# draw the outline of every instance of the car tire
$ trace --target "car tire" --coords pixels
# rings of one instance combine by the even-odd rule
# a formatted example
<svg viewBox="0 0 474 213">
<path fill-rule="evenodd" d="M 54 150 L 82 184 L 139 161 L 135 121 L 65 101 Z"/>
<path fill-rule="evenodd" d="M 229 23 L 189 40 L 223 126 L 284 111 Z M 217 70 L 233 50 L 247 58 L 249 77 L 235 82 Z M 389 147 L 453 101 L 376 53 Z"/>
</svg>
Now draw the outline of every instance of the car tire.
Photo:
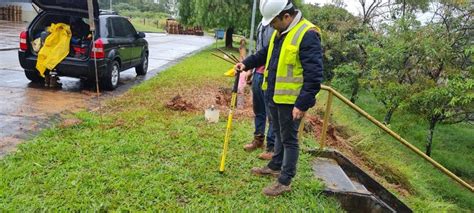
<svg viewBox="0 0 474 213">
<path fill-rule="evenodd" d="M 148 68 L 148 54 L 149 53 L 145 52 L 143 54 L 141 63 L 137 66 L 135 68 L 137 76 L 138 75 L 146 75 Z"/>
<path fill-rule="evenodd" d="M 31 82 L 36 83 L 44 83 L 44 79 L 37 70 L 23 70 L 25 71 L 25 75 Z"/>
<path fill-rule="evenodd" d="M 104 77 L 101 80 L 102 85 L 105 90 L 113 90 L 117 88 L 118 86 L 119 81 L 120 77 L 120 66 L 118 61 L 114 60 L 107 68 L 107 70 Z"/>
</svg>

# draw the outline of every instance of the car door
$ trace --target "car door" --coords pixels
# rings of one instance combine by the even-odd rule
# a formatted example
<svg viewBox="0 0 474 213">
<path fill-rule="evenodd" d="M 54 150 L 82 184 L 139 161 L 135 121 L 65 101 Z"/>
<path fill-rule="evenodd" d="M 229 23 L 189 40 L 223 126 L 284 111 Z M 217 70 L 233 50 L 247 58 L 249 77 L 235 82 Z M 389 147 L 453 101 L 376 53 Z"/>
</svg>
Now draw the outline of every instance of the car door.
<svg viewBox="0 0 474 213">
<path fill-rule="evenodd" d="M 141 56 L 143 44 L 143 39 L 138 37 L 138 35 L 135 29 L 131 23 L 126 19 L 122 18 L 123 23 L 122 25 L 128 32 L 128 37 L 132 40 L 131 43 L 131 49 L 132 47 L 131 56 L 131 66 L 135 66 L 139 64 L 141 61 Z"/>
<path fill-rule="evenodd" d="M 112 22 L 113 32 L 112 41 L 120 56 L 122 69 L 126 69 L 126 68 L 130 67 L 132 59 L 133 59 L 133 48 L 132 44 L 134 39 L 133 37 L 130 37 L 130 30 L 126 27 L 124 25 L 124 18 L 118 16 L 116 17 L 111 18 Z"/>
</svg>

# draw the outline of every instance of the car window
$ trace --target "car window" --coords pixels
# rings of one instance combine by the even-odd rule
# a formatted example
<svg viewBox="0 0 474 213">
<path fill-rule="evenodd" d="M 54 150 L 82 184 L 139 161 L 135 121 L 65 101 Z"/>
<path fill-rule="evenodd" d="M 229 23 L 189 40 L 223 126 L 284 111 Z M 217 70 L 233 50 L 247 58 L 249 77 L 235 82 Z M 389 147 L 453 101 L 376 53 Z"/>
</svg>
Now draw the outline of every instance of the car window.
<svg viewBox="0 0 474 213">
<path fill-rule="evenodd" d="M 119 17 L 113 19 L 113 33 L 114 37 L 133 37 L 136 35 L 136 31 L 135 30 L 129 21 L 123 18 Z"/>
<path fill-rule="evenodd" d="M 113 31 L 112 22 L 110 18 L 106 18 L 108 19 L 105 19 L 105 26 L 101 26 L 101 36 L 105 38 L 112 38 L 113 36 Z"/>
<path fill-rule="evenodd" d="M 122 26 L 126 29 L 127 33 L 127 36 L 130 37 L 135 37 L 136 33 L 137 35 L 136 31 L 133 26 L 127 19 L 123 18 L 121 18 Z"/>
</svg>

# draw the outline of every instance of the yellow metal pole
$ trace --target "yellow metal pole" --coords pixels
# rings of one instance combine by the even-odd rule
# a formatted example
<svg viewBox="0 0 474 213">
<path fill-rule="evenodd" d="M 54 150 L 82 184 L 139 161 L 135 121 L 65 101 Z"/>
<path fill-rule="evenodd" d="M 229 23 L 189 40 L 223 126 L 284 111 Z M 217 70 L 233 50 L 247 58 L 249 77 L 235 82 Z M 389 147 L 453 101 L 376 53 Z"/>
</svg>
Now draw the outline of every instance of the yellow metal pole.
<svg viewBox="0 0 474 213">
<path fill-rule="evenodd" d="M 370 121 L 396 139 L 405 146 L 417 154 L 430 163 L 436 168 L 466 188 L 472 192 L 474 192 L 474 187 L 473 187 L 437 162 L 404 139 L 396 133 L 391 130 L 374 118 L 367 113 L 342 95 L 330 87 L 321 84 L 321 89 L 325 90 L 329 92 L 329 94 L 333 94 L 339 99 L 365 117 Z M 326 111 L 325 118 L 328 112 Z M 324 123 L 323 126 L 324 129 Z M 329 102 L 329 97 L 328 100 Z"/>
<path fill-rule="evenodd" d="M 234 107 L 231 107 L 231 109 L 229 113 L 226 127 L 226 131 L 225 136 L 223 148 L 221 159 L 220 167 L 219 168 L 219 172 L 223 173 L 225 169 L 225 164 L 226 156 L 228 151 L 228 147 L 231 133 L 232 123 L 233 115 L 234 111 Z M 237 94 L 235 93 L 232 94 L 231 104 L 232 106 L 236 105 L 233 103 L 236 103 Z"/>
<path fill-rule="evenodd" d="M 237 101 L 237 95 L 238 85 L 240 77 L 240 72 L 237 72 L 236 74 L 232 91 L 231 103 L 230 104 L 230 109 L 227 122 L 225 135 L 221 160 L 219 168 L 219 173 L 223 173 L 225 169 L 225 162 L 228 150 L 229 143 L 231 134 L 232 122 L 234 111 L 236 107 Z"/>
<path fill-rule="evenodd" d="M 331 108 L 332 104 L 333 96 L 332 92 L 328 90 L 328 95 L 324 117 L 322 129 L 321 134 L 320 149 L 324 149 L 326 145 L 327 130 L 329 122 L 329 116 L 331 112 Z"/>
</svg>

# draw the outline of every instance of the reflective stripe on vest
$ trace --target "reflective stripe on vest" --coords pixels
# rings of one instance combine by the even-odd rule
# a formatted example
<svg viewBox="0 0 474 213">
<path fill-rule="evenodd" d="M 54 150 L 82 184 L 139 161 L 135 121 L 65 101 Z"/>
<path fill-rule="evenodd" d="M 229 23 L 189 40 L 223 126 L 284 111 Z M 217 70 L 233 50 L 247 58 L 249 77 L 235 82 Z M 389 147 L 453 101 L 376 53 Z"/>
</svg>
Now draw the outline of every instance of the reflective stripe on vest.
<svg viewBox="0 0 474 213">
<path fill-rule="evenodd" d="M 299 47 L 304 34 L 310 29 L 315 29 L 320 34 L 320 29 L 305 19 L 302 19 L 294 28 L 289 31 L 282 45 L 278 61 L 274 94 L 273 99 L 275 103 L 284 104 L 294 104 L 300 92 L 303 82 L 303 71 L 301 63 L 299 60 Z M 268 86 L 267 84 L 268 70 L 269 64 L 274 47 L 274 42 L 277 32 L 275 31 L 271 39 L 269 44 L 267 58 L 265 67 L 267 68 L 264 73 L 264 81 L 261 89 L 266 90 Z"/>
</svg>

